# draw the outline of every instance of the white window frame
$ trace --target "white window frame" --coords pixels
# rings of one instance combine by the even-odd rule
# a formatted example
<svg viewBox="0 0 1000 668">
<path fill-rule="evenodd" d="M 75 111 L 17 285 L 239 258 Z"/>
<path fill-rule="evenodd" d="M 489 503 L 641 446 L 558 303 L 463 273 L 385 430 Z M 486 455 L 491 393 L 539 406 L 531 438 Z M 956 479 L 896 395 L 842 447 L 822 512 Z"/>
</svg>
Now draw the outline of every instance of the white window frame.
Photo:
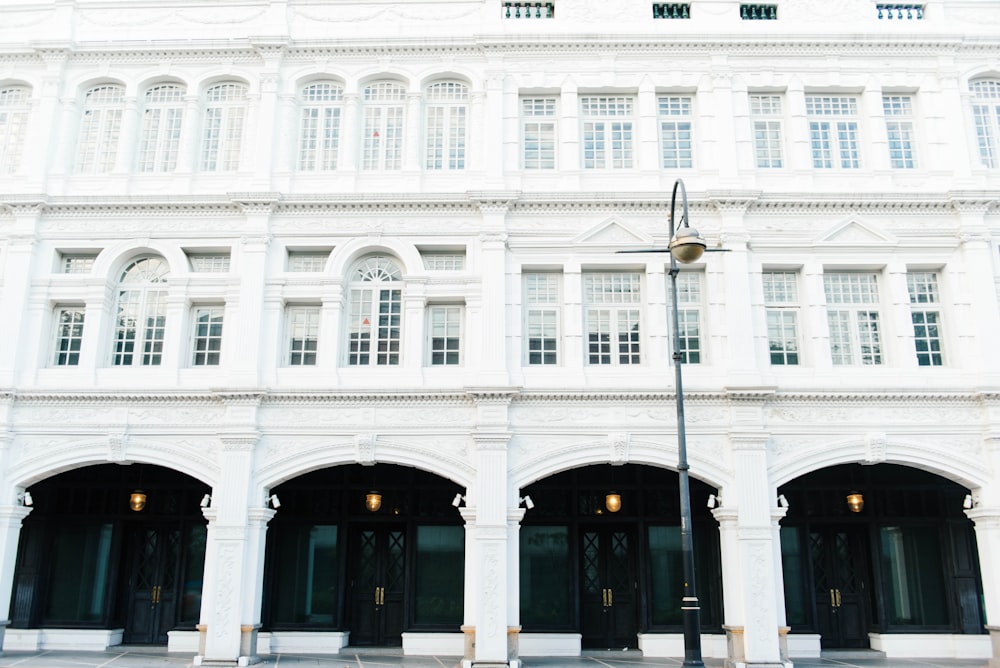
<svg viewBox="0 0 1000 668">
<path fill-rule="evenodd" d="M 97 257 L 96 253 L 92 254 L 88 253 L 61 253 L 59 257 L 59 273 L 66 274 L 87 274 L 91 273 Z"/>
<path fill-rule="evenodd" d="M 363 171 L 397 171 L 402 169 L 404 142 L 406 89 L 399 83 L 394 81 L 372 82 L 363 89 L 363 128 L 361 166 Z"/>
<path fill-rule="evenodd" d="M 562 318 L 562 274 L 555 272 L 525 272 L 522 276 L 524 295 L 524 363 L 529 366 L 541 366 L 560 365 L 562 356 L 561 326 Z"/>
<path fill-rule="evenodd" d="M 425 169 L 436 171 L 441 170 L 447 171 L 464 170 L 466 166 L 466 153 L 469 111 L 468 107 L 469 87 L 464 83 L 453 81 L 434 82 L 425 89 Z"/>
<path fill-rule="evenodd" d="M 634 144 L 634 124 L 635 104 L 634 97 L 630 95 L 581 95 L 579 99 L 581 131 L 581 166 L 587 170 L 612 170 L 633 169 L 635 157 Z"/>
<path fill-rule="evenodd" d="M 337 169 L 341 138 L 341 124 L 344 102 L 343 85 L 334 81 L 317 81 L 304 86 L 299 93 L 300 117 L 298 167 L 302 171 L 331 171 Z"/>
<path fill-rule="evenodd" d="M 95 174 L 113 171 L 117 157 L 121 126 L 125 103 L 125 87 L 118 84 L 103 84 L 89 89 L 84 96 L 78 141 L 75 168 L 76 173 Z"/>
<path fill-rule="evenodd" d="M 301 251 L 293 250 L 287 250 L 287 256 L 286 271 L 293 273 L 317 273 L 324 272 L 331 250 L 305 250 Z"/>
<path fill-rule="evenodd" d="M 879 292 L 879 276 L 878 272 L 852 271 L 826 271 L 824 275 L 824 291 L 826 300 L 831 359 L 835 366 L 876 366 L 886 364 Z"/>
<path fill-rule="evenodd" d="M 975 129 L 979 158 L 982 166 L 992 169 L 1000 168 L 1000 79 L 979 79 L 969 83 L 973 116 L 973 125 Z"/>
<path fill-rule="evenodd" d="M 907 272 L 907 285 L 909 297 L 913 330 L 915 355 L 919 366 L 944 366 L 946 360 L 944 354 L 944 336 L 942 332 L 942 317 L 940 297 L 940 285 L 937 271 L 919 271 L 913 270 Z"/>
<path fill-rule="evenodd" d="M 428 366 L 461 366 L 464 362 L 465 305 L 458 303 L 436 303 L 428 305 L 426 318 L 427 332 L 426 345 Z"/>
<path fill-rule="evenodd" d="M 861 144 L 858 97 L 854 95 L 811 94 L 806 96 L 806 110 L 810 132 L 810 141 L 813 167 L 819 169 L 861 169 Z"/>
<path fill-rule="evenodd" d="M 680 270 L 677 275 L 678 308 L 680 348 L 682 364 L 702 364 L 705 360 L 705 352 L 704 328 L 702 322 L 704 306 L 704 273 L 698 270 Z M 668 276 L 667 296 L 668 312 L 668 322 L 671 326 L 670 335 L 671 348 L 673 344 L 673 290 L 669 283 L 672 279 Z"/>
<path fill-rule="evenodd" d="M 202 137 L 201 170 L 208 172 L 227 172 L 239 170 L 244 136 L 244 125 L 247 114 L 248 98 L 248 87 L 241 82 L 229 81 L 213 85 L 205 91 L 205 103 L 203 115 L 204 128 Z"/>
<path fill-rule="evenodd" d="M 230 253 L 216 252 L 189 252 L 187 255 L 192 273 L 227 273 L 230 271 L 231 261 Z"/>
<path fill-rule="evenodd" d="M 465 270 L 466 252 L 421 252 L 421 256 L 425 269 L 429 271 L 461 271 Z"/>
<path fill-rule="evenodd" d="M 522 168 L 528 170 L 554 170 L 557 165 L 557 128 L 558 98 L 554 96 L 532 96 L 520 98 L 522 153 Z"/>
<path fill-rule="evenodd" d="M 402 362 L 403 320 L 402 303 L 403 287 L 402 272 L 394 259 L 374 254 L 363 259 L 351 271 L 348 291 L 348 309 L 346 345 L 346 365 L 352 367 L 366 367 L 399 366 Z"/>
<path fill-rule="evenodd" d="M 85 307 L 81 305 L 60 305 L 55 310 L 55 345 L 52 365 L 58 367 L 79 365 L 80 356 L 85 328 Z"/>
<path fill-rule="evenodd" d="M 684 95 L 665 95 L 658 95 L 657 106 L 659 123 L 661 167 L 665 169 L 688 169 L 693 167 L 693 97 Z"/>
<path fill-rule="evenodd" d="M 913 106 L 913 96 L 908 94 L 884 94 L 882 99 L 886 126 L 890 166 L 895 169 L 912 169 L 917 166 Z"/>
<path fill-rule="evenodd" d="M 120 276 L 118 288 L 111 365 L 116 366 L 159 366 L 162 362 L 166 325 L 166 303 L 169 266 L 163 258 L 156 256 L 136 258 L 125 268 Z"/>
<path fill-rule="evenodd" d="M 583 273 L 584 328 L 586 335 L 585 362 L 587 366 L 633 366 L 642 364 L 642 335 L 643 277 L 641 273 L 629 271 L 588 271 Z"/>
<path fill-rule="evenodd" d="M 221 304 L 203 304 L 192 307 L 191 362 L 192 367 L 220 366 L 223 337 L 225 314 L 225 306 Z"/>
<path fill-rule="evenodd" d="M 755 164 L 757 168 L 768 169 L 778 169 L 784 167 L 783 130 L 783 94 L 754 93 L 750 95 L 750 112 L 754 141 Z"/>
<path fill-rule="evenodd" d="M 13 174 L 20 168 L 23 156 L 31 107 L 30 102 L 31 88 L 24 86 L 13 85 L 0 88 L 0 174 Z"/>
<path fill-rule="evenodd" d="M 286 327 L 285 338 L 284 365 L 291 367 L 316 366 L 318 362 L 318 345 L 320 332 L 321 306 L 316 304 L 288 304 L 285 310 L 285 317 Z"/>
<path fill-rule="evenodd" d="M 150 88 L 145 92 L 137 169 L 141 172 L 167 172 L 176 170 L 181 141 L 186 90 L 182 85 L 170 83 L 163 83 Z"/>
<path fill-rule="evenodd" d="M 769 361 L 772 366 L 792 366 L 801 364 L 801 333 L 799 323 L 800 319 L 799 314 L 800 309 L 798 289 L 798 272 L 791 270 L 764 270 L 762 274 L 762 285 L 765 310 Z"/>
</svg>

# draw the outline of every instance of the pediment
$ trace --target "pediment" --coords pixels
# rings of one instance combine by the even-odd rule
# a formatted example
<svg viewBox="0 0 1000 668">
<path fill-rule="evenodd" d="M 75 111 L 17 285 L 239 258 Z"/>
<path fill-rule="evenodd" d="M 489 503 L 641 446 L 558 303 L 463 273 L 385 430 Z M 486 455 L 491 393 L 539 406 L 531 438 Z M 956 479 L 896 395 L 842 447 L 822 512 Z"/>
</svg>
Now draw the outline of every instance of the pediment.
<svg viewBox="0 0 1000 668">
<path fill-rule="evenodd" d="M 860 247 L 868 245 L 892 245 L 898 243 L 895 237 L 873 224 L 855 219 L 849 219 L 829 229 L 818 238 L 816 243 L 822 245 L 856 245 Z"/>
<path fill-rule="evenodd" d="M 575 238 L 573 243 L 579 245 L 597 245 L 614 246 L 647 245 L 651 246 L 653 242 L 652 238 L 639 232 L 617 219 L 609 219 L 591 228 Z"/>
</svg>

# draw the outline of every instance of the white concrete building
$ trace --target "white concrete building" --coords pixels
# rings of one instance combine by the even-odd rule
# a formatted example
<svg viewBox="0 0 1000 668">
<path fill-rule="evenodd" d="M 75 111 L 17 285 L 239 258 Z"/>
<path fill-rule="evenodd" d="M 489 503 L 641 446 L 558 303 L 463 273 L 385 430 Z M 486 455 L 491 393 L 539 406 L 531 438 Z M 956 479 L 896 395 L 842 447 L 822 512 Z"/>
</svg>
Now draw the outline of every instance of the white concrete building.
<svg viewBox="0 0 1000 668">
<path fill-rule="evenodd" d="M 0 599 L 5 649 L 160 643 L 209 663 L 247 664 L 272 651 L 335 652 L 346 646 L 400 645 L 406 653 L 462 653 L 470 665 L 516 664 L 521 656 L 635 646 L 651 657 L 682 655 L 678 458 L 667 255 L 620 252 L 666 248 L 671 187 L 685 180 L 692 222 L 715 249 L 677 275 L 703 654 L 735 665 L 776 666 L 827 648 L 873 648 L 891 656 L 1000 658 L 1000 308 L 1000 1 L 934 0 L 918 3 L 693 0 L 689 3 L 469 0 L 7 0 L 0 9 Z"/>
</svg>

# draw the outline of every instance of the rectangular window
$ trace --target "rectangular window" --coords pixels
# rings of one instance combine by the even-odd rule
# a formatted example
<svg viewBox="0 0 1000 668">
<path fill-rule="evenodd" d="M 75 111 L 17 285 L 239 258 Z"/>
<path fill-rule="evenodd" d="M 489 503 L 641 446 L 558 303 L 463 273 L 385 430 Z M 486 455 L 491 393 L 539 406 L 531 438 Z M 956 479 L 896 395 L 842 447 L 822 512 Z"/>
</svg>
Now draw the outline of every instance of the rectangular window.
<svg viewBox="0 0 1000 668">
<path fill-rule="evenodd" d="M 429 86 L 425 92 L 426 110 L 425 114 L 426 126 L 426 168 L 432 170 L 460 170 L 465 168 L 468 107 L 468 87 L 464 84 L 456 82 L 439 82 Z"/>
<path fill-rule="evenodd" d="M 581 96 L 580 101 L 582 127 L 583 165 L 584 169 L 627 169 L 633 167 L 633 98 L 626 96 Z"/>
<path fill-rule="evenodd" d="M 330 253 L 330 250 L 318 251 L 296 251 L 288 250 L 287 271 L 292 272 L 312 273 L 323 272 Z"/>
<path fill-rule="evenodd" d="M 576 617 L 576 578 L 567 564 L 572 563 L 575 550 L 575 542 L 570 540 L 569 526 L 563 525 L 536 525 L 524 524 L 518 533 L 519 541 L 520 620 L 526 627 L 568 629 L 572 628 Z"/>
<path fill-rule="evenodd" d="M 462 624 L 464 607 L 465 528 L 461 526 L 443 526 L 421 525 L 416 527 L 416 545 L 413 570 L 413 625 L 418 626 L 455 628 Z"/>
<path fill-rule="evenodd" d="M 148 365 L 160 365 L 162 361 L 162 354 L 165 332 L 166 290 L 120 290 L 118 301 L 119 305 L 116 323 L 115 344 L 112 360 L 114 366 Z"/>
<path fill-rule="evenodd" d="M 888 141 L 890 163 L 893 168 L 915 168 L 914 145 L 914 135 L 912 97 L 908 95 L 884 95 L 883 100 L 883 106 L 885 117 Z"/>
<path fill-rule="evenodd" d="M 939 292 L 937 274 L 933 272 L 907 272 L 907 279 L 916 354 L 919 366 L 943 366 L 942 347 L 942 340 L 940 328 Z"/>
<path fill-rule="evenodd" d="M 200 273 L 227 273 L 230 269 L 230 255 L 227 253 L 192 253 L 188 255 L 192 271 Z"/>
<path fill-rule="evenodd" d="M 857 98 L 849 96 L 829 96 L 811 95 L 806 97 L 806 109 L 809 122 L 813 161 L 813 167 L 827 169 L 837 167 L 847 169 L 855 169 L 860 168 L 858 117 Z"/>
<path fill-rule="evenodd" d="M 289 306 L 286 311 L 288 349 L 287 365 L 292 366 L 309 366 L 316 365 L 320 316 L 320 306 Z"/>
<path fill-rule="evenodd" d="M 397 170 L 402 169 L 405 88 L 392 82 L 380 82 L 371 84 L 364 89 L 362 153 L 362 170 Z"/>
<path fill-rule="evenodd" d="M 988 168 L 995 168 L 1000 167 L 1000 80 L 978 80 L 970 83 L 970 91 L 972 95 L 972 107 L 980 158 L 982 165 Z"/>
<path fill-rule="evenodd" d="M 876 273 L 825 273 L 824 278 L 832 361 L 836 365 L 883 365 L 883 355 L 881 347 L 881 332 L 879 316 L 879 299 Z"/>
<path fill-rule="evenodd" d="M 691 118 L 692 98 L 680 96 L 663 96 L 658 98 L 658 113 L 660 121 L 660 131 L 662 166 L 667 169 L 682 168 L 691 168 L 693 164 L 692 155 L 692 123 Z"/>
<path fill-rule="evenodd" d="M 762 276 L 764 300 L 766 314 L 770 363 L 774 365 L 799 365 L 798 297 L 797 290 L 797 273 L 793 271 L 765 271 Z"/>
<path fill-rule="evenodd" d="M 422 252 L 421 255 L 425 269 L 432 271 L 460 271 L 465 269 L 465 253 L 461 252 Z"/>
<path fill-rule="evenodd" d="M 301 106 L 299 148 L 299 168 L 304 171 L 336 170 L 340 139 L 341 107 L 343 100 L 343 90 L 341 86 L 332 82 L 319 82 L 306 86 L 301 93 Z"/>
<path fill-rule="evenodd" d="M 348 364 L 352 366 L 371 366 L 398 365 L 400 361 L 401 323 L 401 305 L 402 301 L 400 289 L 352 289 L 348 339 Z"/>
<path fill-rule="evenodd" d="M 196 366 L 219 366 L 222 340 L 224 306 L 210 306 L 208 307 L 199 307 L 194 310 L 193 355 L 192 364 Z"/>
<path fill-rule="evenodd" d="M 525 295 L 525 330 L 527 364 L 532 365 L 555 365 L 559 363 L 559 338 L 561 298 L 560 293 L 560 276 L 555 273 L 528 273 L 523 276 Z"/>
<path fill-rule="evenodd" d="M 640 331 L 641 277 L 639 273 L 623 272 L 595 272 L 584 274 L 584 295 L 587 338 L 587 362 L 591 365 L 632 365 L 640 363 Z"/>
<path fill-rule="evenodd" d="M 703 350 L 701 335 L 702 290 L 701 286 L 702 274 L 698 272 L 679 272 L 677 276 L 679 338 L 682 363 L 689 364 L 698 364 L 702 362 Z M 668 290 L 668 302 L 672 302 L 672 294 Z"/>
<path fill-rule="evenodd" d="M 56 347 L 54 365 L 59 366 L 75 366 L 79 364 L 79 360 L 83 334 L 85 312 L 82 307 L 67 307 L 57 310 L 57 324 Z"/>
<path fill-rule="evenodd" d="M 760 168 L 783 168 L 782 125 L 782 99 L 780 95 L 752 94 L 750 98 L 750 109 L 753 131 L 756 166 Z"/>
<path fill-rule="evenodd" d="M 554 169 L 556 165 L 556 98 L 523 98 L 521 102 L 523 153 L 523 169 Z"/>
<path fill-rule="evenodd" d="M 429 307 L 428 315 L 430 364 L 434 366 L 455 365 L 461 364 L 461 347 L 463 314 L 464 308 L 460 305 L 434 305 Z"/>
<path fill-rule="evenodd" d="M 96 258 L 96 254 L 65 253 L 60 255 L 60 264 L 59 269 L 60 273 L 69 274 L 89 274 L 93 267 Z"/>
</svg>

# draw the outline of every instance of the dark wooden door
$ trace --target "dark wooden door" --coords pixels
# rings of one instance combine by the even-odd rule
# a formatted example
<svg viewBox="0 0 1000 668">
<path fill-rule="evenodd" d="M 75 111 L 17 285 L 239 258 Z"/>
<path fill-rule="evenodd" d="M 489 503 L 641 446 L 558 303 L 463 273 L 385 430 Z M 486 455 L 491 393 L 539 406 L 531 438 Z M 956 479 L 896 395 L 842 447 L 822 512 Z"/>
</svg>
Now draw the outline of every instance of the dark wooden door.
<svg viewBox="0 0 1000 668">
<path fill-rule="evenodd" d="M 869 591 L 868 542 L 865 528 L 839 527 L 818 527 L 810 531 L 810 552 L 813 574 L 816 613 L 822 648 L 869 648 L 868 629 Z"/>
<path fill-rule="evenodd" d="M 349 598 L 350 620 L 350 644 L 357 646 L 401 646 L 404 617 L 406 563 L 405 528 L 397 526 L 361 528 L 354 533 L 350 561 L 351 568 Z"/>
<path fill-rule="evenodd" d="M 127 607 L 123 641 L 132 644 L 167 644 L 167 633 L 175 624 L 178 576 L 181 552 L 181 533 L 180 526 L 142 525 L 131 528 L 127 534 L 126 562 L 129 566 L 126 591 Z"/>
<path fill-rule="evenodd" d="M 582 528 L 580 561 L 581 567 L 581 640 L 583 648 L 609 648 L 620 649 L 637 647 L 637 580 L 636 576 L 634 534 L 623 527 Z"/>
</svg>

